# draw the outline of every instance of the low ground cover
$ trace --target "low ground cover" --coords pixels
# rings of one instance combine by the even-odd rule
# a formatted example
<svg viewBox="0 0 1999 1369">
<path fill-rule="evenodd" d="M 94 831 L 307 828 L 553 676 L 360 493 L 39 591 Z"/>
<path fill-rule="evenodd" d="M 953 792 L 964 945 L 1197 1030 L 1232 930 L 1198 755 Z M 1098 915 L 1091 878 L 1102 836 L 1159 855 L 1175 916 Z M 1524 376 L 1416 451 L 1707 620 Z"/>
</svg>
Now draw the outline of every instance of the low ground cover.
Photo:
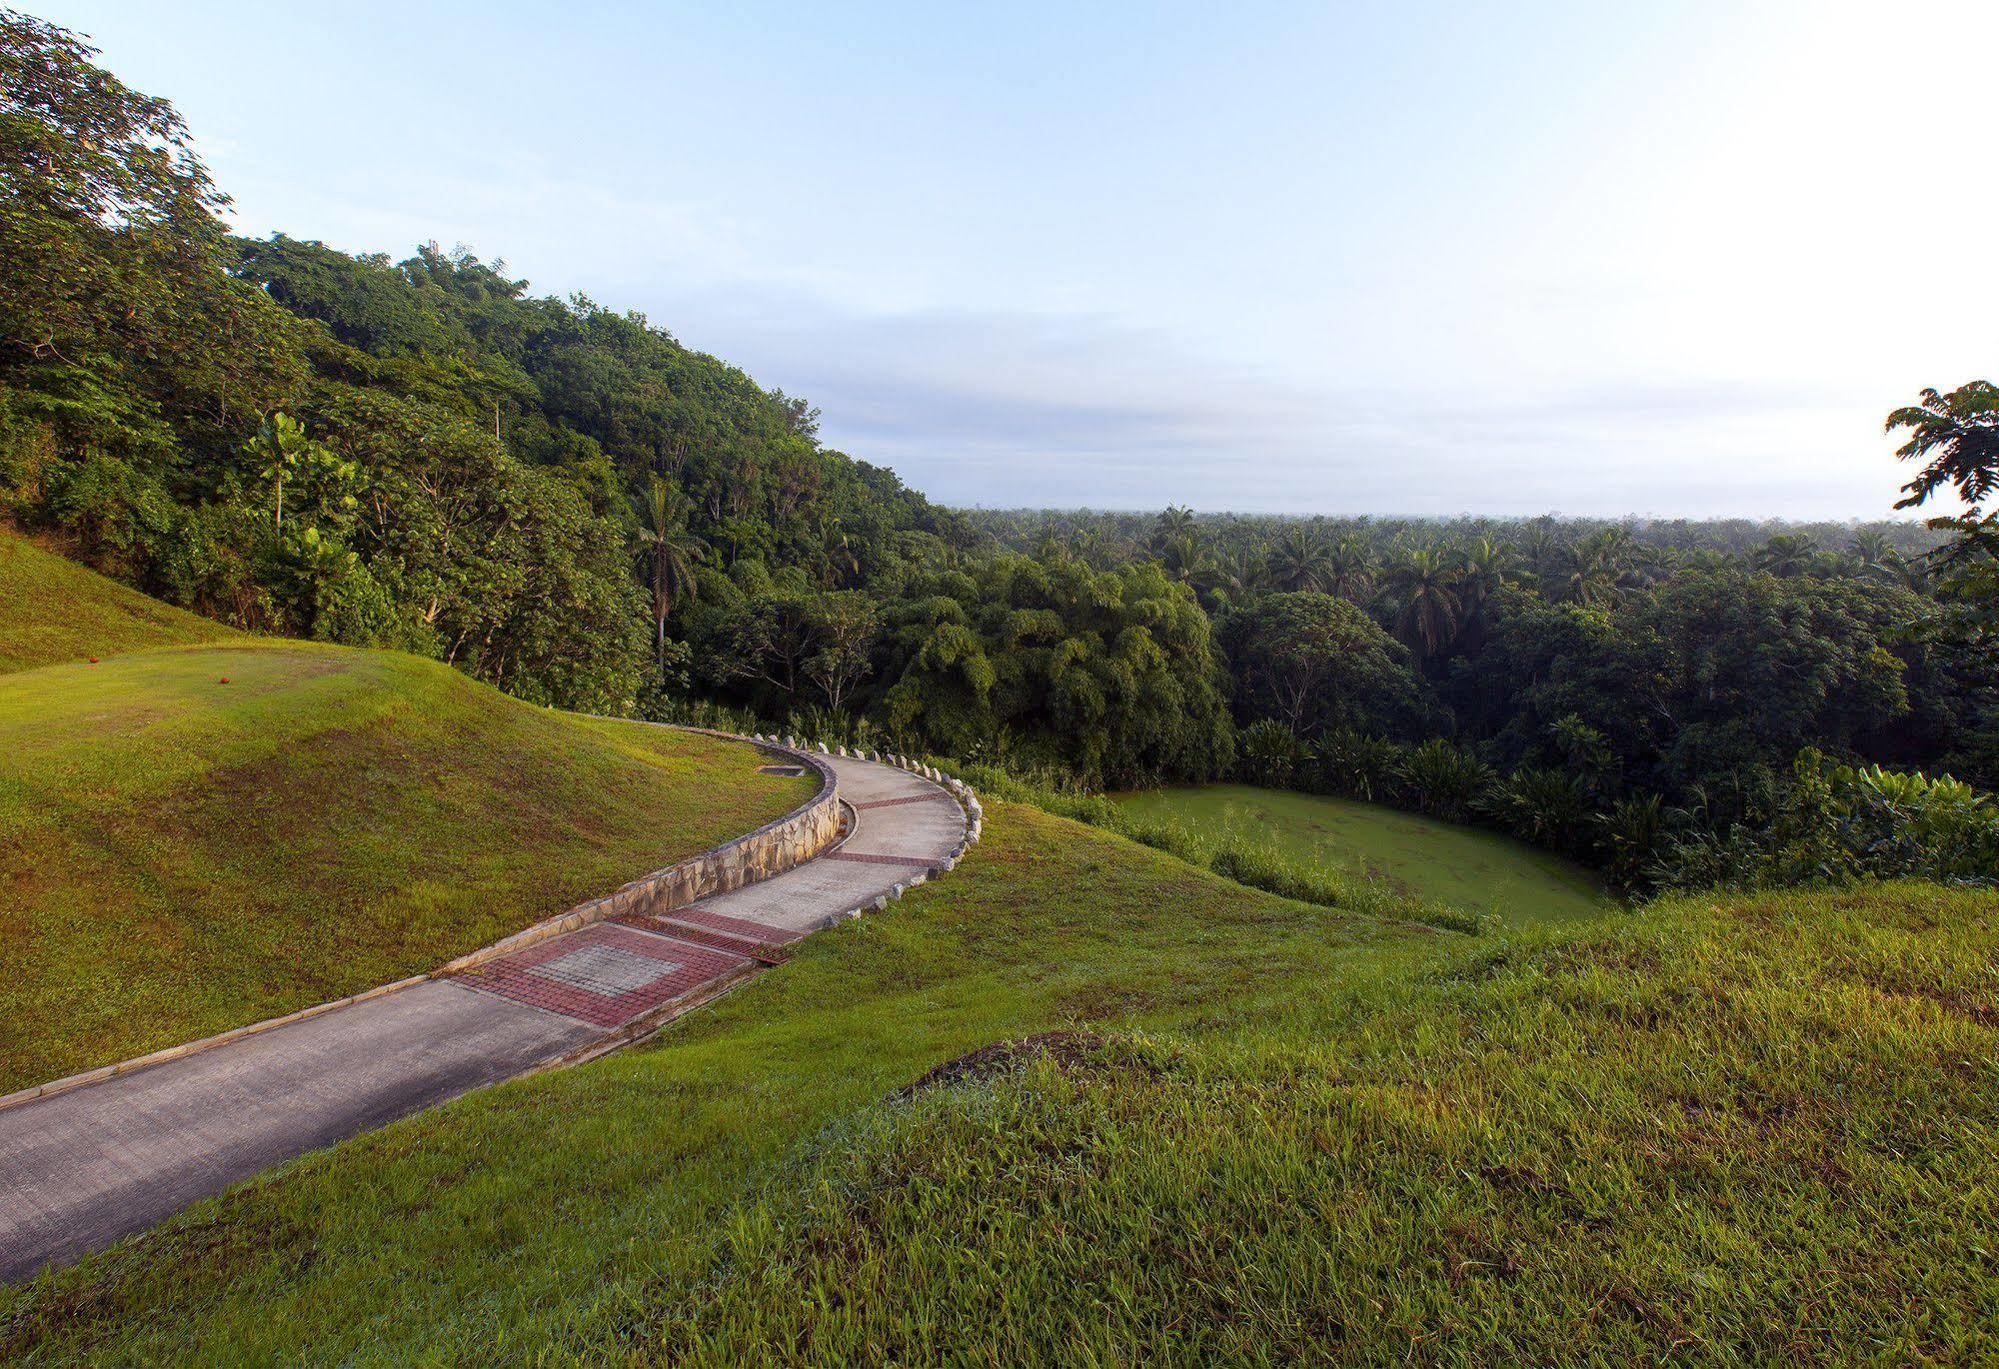
<svg viewBox="0 0 1999 1369">
<path fill-rule="evenodd" d="M 1179 824 L 1215 838 L 1244 837 L 1272 842 L 1286 858 L 1386 880 L 1400 892 L 1515 924 L 1596 915 L 1607 897 L 1601 880 L 1582 865 L 1498 833 L 1446 822 L 1381 805 L 1337 797 L 1228 784 L 1153 790 L 1113 796 L 1134 822 Z"/>
<path fill-rule="evenodd" d="M 242 636 L 221 624 L 175 608 L 101 576 L 0 526 L 0 673 L 154 647 L 228 640 Z"/>
</svg>

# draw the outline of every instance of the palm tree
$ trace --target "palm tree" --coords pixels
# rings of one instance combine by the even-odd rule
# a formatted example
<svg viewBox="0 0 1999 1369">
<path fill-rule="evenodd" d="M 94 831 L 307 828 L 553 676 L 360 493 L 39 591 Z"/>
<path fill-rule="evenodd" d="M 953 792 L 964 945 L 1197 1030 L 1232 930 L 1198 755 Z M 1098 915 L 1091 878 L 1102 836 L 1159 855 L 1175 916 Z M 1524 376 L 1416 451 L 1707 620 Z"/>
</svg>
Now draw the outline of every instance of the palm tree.
<svg viewBox="0 0 1999 1369">
<path fill-rule="evenodd" d="M 1594 608 L 1618 602 L 1629 590 L 1643 586 L 1649 579 L 1644 563 L 1645 557 L 1627 530 L 1616 527 L 1603 529 L 1564 549 L 1558 557 L 1550 597 Z"/>
<path fill-rule="evenodd" d="M 1387 572 L 1387 591 L 1398 603 L 1394 625 L 1397 636 L 1423 659 L 1434 657 L 1454 640 L 1462 620 L 1462 605 L 1457 591 L 1458 573 L 1436 547 L 1426 547 L 1406 550 Z"/>
<path fill-rule="evenodd" d="M 640 522 L 634 536 L 637 551 L 647 562 L 655 626 L 657 662 L 663 665 L 667 622 L 675 603 L 692 600 L 699 591 L 695 571 L 708 544 L 689 530 L 686 521 L 692 505 L 685 495 L 656 473 L 634 506 Z"/>
<path fill-rule="evenodd" d="M 1500 589 L 1514 583 L 1518 575 L 1519 558 L 1512 546 L 1487 536 L 1461 547 L 1457 551 L 1460 599 L 1467 618 L 1476 617 L 1482 612 L 1488 600 Z"/>
<path fill-rule="evenodd" d="M 821 558 L 827 583 L 836 591 L 852 583 L 860 577 L 861 563 L 858 544 L 837 522 L 829 522 L 821 532 Z"/>
<path fill-rule="evenodd" d="M 1818 557 L 1817 543 L 1806 534 L 1779 534 L 1771 537 L 1754 555 L 1753 562 L 1756 569 L 1770 573 L 1782 578 L 1790 578 L 1806 573 L 1816 565 Z"/>
<path fill-rule="evenodd" d="M 1863 574 L 1869 574 L 1897 559 L 1899 555 L 1887 534 L 1879 528 L 1868 528 L 1855 533 L 1848 545 L 1848 554 L 1855 565 Z"/>
<path fill-rule="evenodd" d="M 1521 545 L 1521 552 L 1528 570 L 1535 575 L 1548 579 L 1555 578 L 1558 565 L 1570 547 L 1559 528 L 1552 519 L 1544 516 L 1531 521 Z"/>
<path fill-rule="evenodd" d="M 1302 527 L 1293 526 L 1285 531 L 1268 553 L 1267 564 L 1271 581 L 1277 588 L 1287 591 L 1325 591 L 1329 578 L 1330 560 L 1324 540 Z"/>
<path fill-rule="evenodd" d="M 1931 558 L 1927 556 L 1905 557 L 1898 552 L 1892 552 L 1887 560 L 1867 568 L 1870 577 L 1919 594 L 1927 594 L 1931 588 Z"/>
<path fill-rule="evenodd" d="M 1156 536 L 1153 543 L 1154 551 L 1162 567 L 1170 577 L 1184 582 L 1192 580 L 1209 558 L 1209 553 L 1195 533 L 1176 533 L 1162 538 Z"/>
<path fill-rule="evenodd" d="M 1339 539 L 1326 557 L 1326 591 L 1358 604 L 1368 597 L 1372 589 L 1377 569 L 1373 553 L 1363 539 L 1350 535 Z"/>
<path fill-rule="evenodd" d="M 1198 535 L 1193 512 L 1189 506 L 1169 506 L 1156 516 L 1151 536 L 1151 542 L 1154 549 L 1159 550 L 1170 541 L 1177 539 L 1198 540 Z"/>
<path fill-rule="evenodd" d="M 1204 553 L 1189 577 L 1196 589 L 1207 596 L 1211 605 L 1238 605 L 1253 595 L 1262 585 L 1262 563 L 1252 555 L 1234 548 L 1223 547 L 1212 553 Z"/>
</svg>

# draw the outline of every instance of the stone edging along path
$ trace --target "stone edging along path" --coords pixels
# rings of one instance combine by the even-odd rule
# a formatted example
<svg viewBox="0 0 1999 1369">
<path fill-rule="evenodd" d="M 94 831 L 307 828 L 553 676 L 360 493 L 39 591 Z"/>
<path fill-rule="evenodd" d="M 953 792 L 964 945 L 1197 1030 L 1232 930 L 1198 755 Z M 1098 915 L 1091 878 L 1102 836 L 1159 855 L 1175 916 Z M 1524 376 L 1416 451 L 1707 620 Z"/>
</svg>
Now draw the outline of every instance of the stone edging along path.
<svg viewBox="0 0 1999 1369">
<path fill-rule="evenodd" d="M 710 729 L 657 723 L 680 730 L 753 745 L 768 754 L 797 762 L 821 776 L 821 789 L 802 805 L 742 836 L 626 883 L 613 893 L 590 900 L 424 973 L 206 1037 L 0 1095 L 0 1111 L 202 1052 L 471 969 L 536 944 L 612 918 L 660 914 L 773 877 L 816 858 L 839 842 L 842 824 L 837 776 L 825 758 L 836 754 L 893 766 L 941 784 L 964 808 L 967 830 L 954 852 L 868 903 L 826 920 L 838 921 L 880 908 L 936 871 L 949 870 L 981 836 L 982 810 L 970 786 L 931 767 L 902 756 L 837 747 L 769 736 L 746 736 Z"/>
</svg>

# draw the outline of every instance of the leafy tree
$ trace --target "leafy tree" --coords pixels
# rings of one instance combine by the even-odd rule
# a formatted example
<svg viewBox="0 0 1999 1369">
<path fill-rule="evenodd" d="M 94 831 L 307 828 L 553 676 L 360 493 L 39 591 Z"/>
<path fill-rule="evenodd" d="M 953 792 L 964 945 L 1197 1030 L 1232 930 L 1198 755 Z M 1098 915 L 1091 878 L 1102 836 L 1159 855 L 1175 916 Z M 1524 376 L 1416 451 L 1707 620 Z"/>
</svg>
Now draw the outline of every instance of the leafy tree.
<svg viewBox="0 0 1999 1369">
<path fill-rule="evenodd" d="M 1888 433 L 1907 431 L 1910 437 L 1896 453 L 1900 460 L 1924 462 L 1917 476 L 1903 487 L 1904 497 L 1896 503 L 1898 508 L 1919 507 L 1945 486 L 1952 487 L 1965 504 L 1979 507 L 1999 486 L 1999 387 L 1987 381 L 1972 381 L 1947 394 L 1926 388 L 1918 404 L 1897 409 L 1885 420 Z"/>
<path fill-rule="evenodd" d="M 1933 629 L 1990 654 L 1999 640 L 1999 514 L 1985 513 L 1980 506 L 1999 488 L 1999 388 L 1986 381 L 1972 381 L 1947 394 L 1928 388 L 1917 405 L 1894 410 L 1885 422 L 1888 432 L 1908 431 L 1908 439 L 1896 452 L 1900 459 L 1925 463 L 1915 478 L 1905 485 L 1897 508 L 1919 507 L 1948 486 L 1969 507 L 1957 516 L 1934 519 L 1929 526 L 1953 534 L 1951 544 L 1936 555 L 1936 585 L 1948 608 L 1930 622 Z"/>
<path fill-rule="evenodd" d="M 806 674 L 823 690 L 829 708 L 838 716 L 852 689 L 872 671 L 871 651 L 879 628 L 879 612 L 867 596 L 854 590 L 822 594 L 814 606 L 812 628 L 816 649 L 805 663 Z"/>
<path fill-rule="evenodd" d="M 1294 738 L 1329 727 L 1378 732 L 1402 730 L 1421 720 L 1424 709 L 1407 651 L 1353 604 L 1320 592 L 1301 592 L 1270 595 L 1228 622 L 1226 641 L 1243 689 L 1238 702 L 1249 714 L 1276 717 Z"/>
<path fill-rule="evenodd" d="M 1024 760 L 1066 768 L 1090 783 L 1131 784 L 1162 778 L 1195 779 L 1222 773 L 1233 759 L 1233 731 L 1221 696 L 1221 670 L 1206 617 L 1189 591 L 1150 562 L 1104 573 L 1063 554 L 1047 560 L 1001 555 L 974 576 L 952 572 L 916 583 L 890 632 L 889 686 L 883 694 L 890 729 L 959 755 L 989 755 L 1003 732 L 1020 738 Z"/>
</svg>

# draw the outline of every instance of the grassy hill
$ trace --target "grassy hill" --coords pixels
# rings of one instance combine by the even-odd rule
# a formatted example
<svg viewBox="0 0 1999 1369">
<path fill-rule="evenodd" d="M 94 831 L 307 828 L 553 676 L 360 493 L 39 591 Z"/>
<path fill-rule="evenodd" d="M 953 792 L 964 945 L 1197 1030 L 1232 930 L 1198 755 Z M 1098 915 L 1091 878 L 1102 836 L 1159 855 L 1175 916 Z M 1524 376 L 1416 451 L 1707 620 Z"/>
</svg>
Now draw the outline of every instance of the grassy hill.
<svg viewBox="0 0 1999 1369">
<path fill-rule="evenodd" d="M 747 746 L 630 723 L 588 719 L 523 705 L 436 662 L 398 654 L 235 637 L 229 644 L 139 651 L 0 675 L 0 1092 L 232 1027 L 416 973 L 655 868 L 750 830 L 808 796 L 813 781 L 757 775 L 759 753 Z M 3 555 L 66 608 L 72 633 L 34 636 L 32 655 L 194 635 L 198 628 L 96 576 L 7 538 Z"/>
<path fill-rule="evenodd" d="M 1661 906 L 1476 938 L 1363 918 L 1256 894 L 1100 830 L 995 801 L 984 842 L 958 870 L 883 913 L 811 939 L 796 958 L 641 1050 L 492 1090 L 288 1166 L 77 1268 L 0 1295 L 0 1357 L 33 1360 L 684 1361 L 1274 1362 L 1304 1355 L 1401 1362 L 1987 1358 L 1999 1351 L 1988 1212 L 1999 1177 L 1999 1029 L 1991 973 L 1999 936 L 1994 899 L 1921 886 Z M 1033 1047 L 987 1047 L 1054 1029 L 1068 1033 Z"/>
<path fill-rule="evenodd" d="M 54 663 L 156 647 L 240 639 L 242 635 L 220 624 L 167 605 L 95 573 L 0 526 L 0 672 L 20 671 Z"/>
<path fill-rule="evenodd" d="M 1578 864 L 1503 835 L 1349 799 L 1230 784 L 1148 791 L 1117 796 L 1117 802 L 1134 818 L 1147 822 L 1172 821 L 1215 834 L 1236 834 L 1272 842 L 1288 858 L 1382 878 L 1405 893 L 1466 911 L 1491 914 L 1511 924 L 1589 916 L 1602 911 L 1606 896 L 1600 878 Z"/>
</svg>

